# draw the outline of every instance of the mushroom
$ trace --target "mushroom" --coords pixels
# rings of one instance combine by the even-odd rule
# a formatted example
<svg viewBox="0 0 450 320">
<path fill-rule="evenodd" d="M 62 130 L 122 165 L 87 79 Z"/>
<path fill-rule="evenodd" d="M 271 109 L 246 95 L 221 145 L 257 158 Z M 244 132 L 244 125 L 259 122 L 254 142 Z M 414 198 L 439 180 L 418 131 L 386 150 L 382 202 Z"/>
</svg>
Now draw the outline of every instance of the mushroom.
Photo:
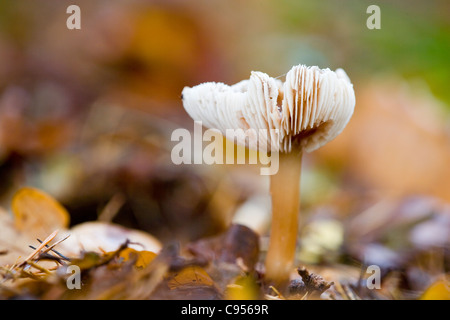
<svg viewBox="0 0 450 320">
<path fill-rule="evenodd" d="M 280 287 L 288 281 L 294 263 L 298 229 L 298 220 L 300 205 L 300 184 L 301 162 L 303 152 L 311 152 L 322 146 L 340 134 L 353 114 L 355 103 L 353 86 L 343 69 L 339 69 L 334 72 L 329 69 L 321 69 L 315 66 L 296 65 L 288 72 L 284 83 L 261 72 L 252 72 L 249 80 L 245 80 L 231 86 L 213 82 L 204 83 L 191 88 L 185 87 L 182 93 L 183 105 L 188 114 L 196 121 L 201 121 L 206 127 L 217 129 L 227 137 L 228 129 L 257 130 L 265 129 L 271 133 L 264 137 L 250 134 L 245 142 L 247 147 L 279 154 L 279 171 L 270 177 L 270 189 L 272 201 L 272 217 L 270 241 L 265 263 L 266 278 Z"/>
</svg>

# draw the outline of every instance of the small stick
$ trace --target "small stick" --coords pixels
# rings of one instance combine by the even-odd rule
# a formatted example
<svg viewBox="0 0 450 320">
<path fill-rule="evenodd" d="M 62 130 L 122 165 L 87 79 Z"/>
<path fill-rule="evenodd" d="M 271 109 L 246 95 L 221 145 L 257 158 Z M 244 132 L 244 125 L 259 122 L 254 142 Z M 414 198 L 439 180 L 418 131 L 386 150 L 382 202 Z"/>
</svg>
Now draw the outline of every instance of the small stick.
<svg viewBox="0 0 450 320">
<path fill-rule="evenodd" d="M 28 264 L 42 272 L 46 274 L 51 274 L 51 272 L 45 268 L 36 263 L 35 263 L 32 261 L 28 261 L 27 264 Z"/>
<path fill-rule="evenodd" d="M 46 249 L 42 252 L 43 254 L 49 252 L 50 250 L 55 253 L 62 258 L 68 261 L 70 261 L 70 259 L 61 254 L 57 251 L 53 249 L 56 246 L 60 243 L 64 241 L 68 238 L 70 237 L 70 233 L 69 235 L 53 244 L 54 245 L 48 246 L 46 243 Z M 41 244 L 42 244 L 41 240 L 37 239 Z"/>
<path fill-rule="evenodd" d="M 57 262 L 60 262 L 61 260 L 61 258 L 60 258 L 55 255 L 47 253 L 42 253 L 42 252 L 34 259 L 37 260 L 43 260 L 41 259 L 53 260 Z M 34 250 L 36 250 L 37 249 L 33 246 L 29 245 L 30 248 Z"/>
</svg>

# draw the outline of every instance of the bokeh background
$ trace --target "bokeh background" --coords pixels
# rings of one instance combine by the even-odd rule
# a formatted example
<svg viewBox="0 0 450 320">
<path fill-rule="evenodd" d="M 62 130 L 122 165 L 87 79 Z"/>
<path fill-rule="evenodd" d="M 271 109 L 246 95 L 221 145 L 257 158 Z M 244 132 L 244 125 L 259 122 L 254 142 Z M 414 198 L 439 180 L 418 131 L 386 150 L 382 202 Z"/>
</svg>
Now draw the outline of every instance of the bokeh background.
<svg viewBox="0 0 450 320">
<path fill-rule="evenodd" d="M 234 165 L 219 166 L 191 165 L 174 166 L 170 159 L 172 131 L 177 128 L 193 129 L 193 123 L 184 111 L 180 97 L 183 88 L 207 81 L 218 81 L 231 84 L 247 78 L 253 69 L 281 78 L 295 64 L 345 69 L 354 84 L 356 99 L 355 113 L 348 126 L 337 139 L 304 159 L 302 182 L 302 218 L 299 259 L 306 262 L 374 263 L 404 271 L 410 289 L 422 288 L 435 275 L 448 271 L 450 227 L 450 25 L 448 1 L 283 0 L 119 1 L 33 1 L 0 1 L 0 205 L 8 211 L 12 194 L 21 186 L 32 186 L 50 193 L 69 210 L 72 225 L 99 219 L 150 232 L 164 243 L 176 240 L 183 243 L 218 233 L 235 221 L 250 225 L 261 234 L 264 245 L 270 222 L 270 203 L 267 177 L 259 176 L 256 166 Z M 66 9 L 71 3 L 81 7 L 81 30 L 68 30 Z M 368 30 L 366 8 L 372 4 L 381 7 L 381 30 Z M 423 273 L 418 266 L 426 263 L 440 266 L 436 272 Z M 406 263 L 417 262 L 412 269 L 405 269 Z"/>
</svg>

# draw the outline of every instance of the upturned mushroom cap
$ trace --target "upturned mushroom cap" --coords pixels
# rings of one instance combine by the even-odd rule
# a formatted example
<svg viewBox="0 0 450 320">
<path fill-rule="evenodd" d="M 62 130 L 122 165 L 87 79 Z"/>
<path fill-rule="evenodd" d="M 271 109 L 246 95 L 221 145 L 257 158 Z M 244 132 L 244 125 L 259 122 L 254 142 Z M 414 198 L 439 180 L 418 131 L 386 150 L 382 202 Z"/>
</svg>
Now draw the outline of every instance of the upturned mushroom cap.
<svg viewBox="0 0 450 320">
<path fill-rule="evenodd" d="M 249 80 L 245 80 L 231 86 L 220 83 L 210 82 L 201 84 L 191 88 L 185 87 L 182 92 L 184 107 L 189 115 L 196 121 L 201 121 L 206 127 L 219 130 L 223 135 L 227 136 L 227 129 L 241 129 L 245 131 L 252 128 L 251 133 L 247 135 L 246 146 L 253 149 L 272 151 L 290 152 L 293 147 L 298 147 L 305 151 L 310 152 L 322 146 L 333 139 L 342 132 L 353 113 L 355 104 L 355 97 L 353 87 L 345 72 L 340 68 L 334 72 L 329 69 L 321 69 L 315 66 L 309 67 L 302 65 L 293 67 L 287 74 L 284 83 L 261 72 L 252 72 Z M 259 135 L 260 129 L 266 129 L 267 135 Z"/>
</svg>

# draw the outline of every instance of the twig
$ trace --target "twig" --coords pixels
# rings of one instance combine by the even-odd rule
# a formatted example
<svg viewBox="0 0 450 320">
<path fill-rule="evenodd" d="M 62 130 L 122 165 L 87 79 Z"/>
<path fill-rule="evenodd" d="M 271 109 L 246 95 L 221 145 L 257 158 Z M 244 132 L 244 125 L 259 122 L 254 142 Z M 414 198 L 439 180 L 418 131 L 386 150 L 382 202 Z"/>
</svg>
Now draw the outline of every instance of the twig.
<svg viewBox="0 0 450 320">
<path fill-rule="evenodd" d="M 51 272 L 45 268 L 32 261 L 28 261 L 28 263 L 26 264 L 28 264 L 42 272 L 46 274 L 51 274 Z"/>
<path fill-rule="evenodd" d="M 47 253 L 43 253 L 41 252 L 35 260 L 48 260 L 55 261 L 61 264 L 63 264 L 62 259 L 59 257 L 58 256 Z M 29 245 L 30 248 L 34 250 L 37 249 L 33 246 Z"/>
<path fill-rule="evenodd" d="M 58 230 L 56 230 L 48 236 L 31 254 L 25 259 L 25 261 L 20 264 L 19 267 L 22 267 L 27 264 L 29 260 L 30 260 L 38 253 L 49 243 L 55 238 L 58 232 Z"/>
<path fill-rule="evenodd" d="M 274 286 L 271 286 L 268 288 L 275 292 L 278 297 L 283 300 L 287 300 L 286 299 Z"/>
<path fill-rule="evenodd" d="M 70 233 L 69 235 L 53 244 L 54 245 L 48 246 L 46 243 L 46 249 L 41 253 L 43 254 L 48 252 L 51 251 L 58 255 L 59 256 L 63 259 L 69 261 L 71 260 L 60 253 L 58 251 L 54 250 L 54 247 L 64 241 L 68 238 L 70 237 Z M 42 241 L 38 239 L 37 240 L 42 244 Z"/>
</svg>

